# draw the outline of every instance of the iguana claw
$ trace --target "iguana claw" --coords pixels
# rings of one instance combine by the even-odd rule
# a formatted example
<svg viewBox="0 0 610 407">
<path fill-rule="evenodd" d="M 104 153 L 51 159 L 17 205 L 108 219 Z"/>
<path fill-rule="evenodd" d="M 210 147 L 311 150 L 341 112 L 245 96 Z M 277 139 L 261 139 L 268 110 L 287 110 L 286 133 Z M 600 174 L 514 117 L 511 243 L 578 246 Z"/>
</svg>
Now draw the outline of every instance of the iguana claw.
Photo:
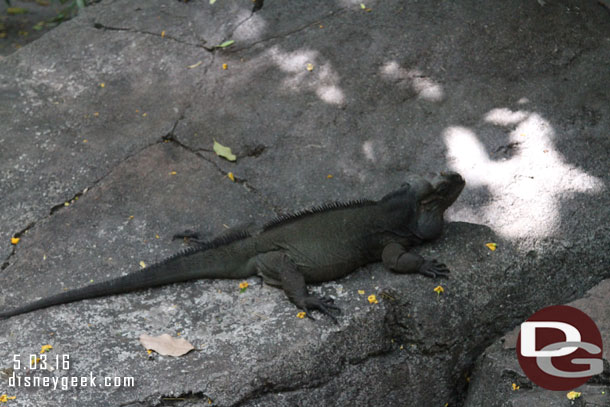
<svg viewBox="0 0 610 407">
<path fill-rule="evenodd" d="M 446 265 L 442 263 L 440 263 L 435 260 L 430 260 L 423 263 L 418 272 L 426 276 L 434 278 L 439 277 L 443 277 L 447 278 L 450 272 Z"/>
<path fill-rule="evenodd" d="M 329 297 L 321 297 L 309 296 L 304 299 L 302 307 L 300 307 L 306 311 L 306 316 L 311 319 L 316 320 L 310 314 L 314 309 L 329 317 L 336 325 L 338 322 L 334 315 L 330 312 L 333 311 L 340 313 L 341 309 L 333 304 L 334 300 Z"/>
</svg>

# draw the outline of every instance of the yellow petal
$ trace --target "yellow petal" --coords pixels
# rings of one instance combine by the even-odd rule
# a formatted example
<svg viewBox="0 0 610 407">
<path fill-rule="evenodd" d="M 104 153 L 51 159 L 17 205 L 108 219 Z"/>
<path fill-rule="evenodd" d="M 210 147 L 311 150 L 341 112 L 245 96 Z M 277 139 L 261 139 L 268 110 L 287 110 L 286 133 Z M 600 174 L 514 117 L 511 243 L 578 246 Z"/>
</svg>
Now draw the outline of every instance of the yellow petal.
<svg viewBox="0 0 610 407">
<path fill-rule="evenodd" d="M 363 290 L 358 290 L 358 294 L 363 295 L 365 294 L 365 291 Z"/>
<path fill-rule="evenodd" d="M 230 171 L 227 175 L 230 180 L 234 182 L 235 182 L 235 178 L 233 173 L 231 172 Z"/>
<path fill-rule="evenodd" d="M 41 348 L 41 349 L 40 353 L 42 354 L 52 349 L 53 348 L 52 345 L 43 345 Z"/>
<path fill-rule="evenodd" d="M 306 67 L 307 71 L 313 71 L 314 67 L 313 64 L 309 63 L 308 63 Z"/>
<path fill-rule="evenodd" d="M 580 397 L 581 396 L 581 392 L 571 391 L 565 396 L 570 400 L 574 400 Z"/>
<path fill-rule="evenodd" d="M 202 63 L 202 61 L 198 61 L 197 63 L 187 66 L 188 69 L 192 69 L 197 67 L 201 65 Z"/>
<path fill-rule="evenodd" d="M 378 300 L 377 300 L 375 295 L 373 294 L 371 295 L 369 295 L 368 298 L 369 303 L 373 304 L 373 303 L 377 304 L 378 302 Z"/>
<path fill-rule="evenodd" d="M 495 251 L 497 247 L 497 244 L 495 243 L 486 243 L 485 246 L 489 248 L 491 251 Z"/>
<path fill-rule="evenodd" d="M 223 63 L 222 65 L 222 69 L 224 70 L 228 69 L 228 65 L 227 63 Z"/>
<path fill-rule="evenodd" d="M 146 268 L 146 265 L 144 261 L 140 261 L 139 264 L 141 268 Z"/>
<path fill-rule="evenodd" d="M 297 315 L 298 318 L 303 319 L 306 315 L 306 313 L 304 312 L 299 312 Z"/>
<path fill-rule="evenodd" d="M 11 244 L 14 245 L 18 244 L 18 243 L 20 240 L 20 238 L 18 237 L 12 237 L 11 240 Z"/>
<path fill-rule="evenodd" d="M 439 294 L 444 292 L 444 288 L 441 286 L 439 285 L 435 287 L 434 290 L 436 292 Z"/>
</svg>

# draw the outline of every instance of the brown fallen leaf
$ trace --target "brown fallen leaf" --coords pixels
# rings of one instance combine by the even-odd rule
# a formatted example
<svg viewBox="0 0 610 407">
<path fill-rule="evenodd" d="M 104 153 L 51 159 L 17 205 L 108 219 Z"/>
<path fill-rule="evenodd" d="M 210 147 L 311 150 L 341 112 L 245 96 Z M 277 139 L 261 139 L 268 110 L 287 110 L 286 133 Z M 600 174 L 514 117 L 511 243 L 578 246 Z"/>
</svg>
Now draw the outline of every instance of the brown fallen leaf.
<svg viewBox="0 0 610 407">
<path fill-rule="evenodd" d="M 139 339 L 141 344 L 147 349 L 153 350 L 162 355 L 181 356 L 195 349 L 194 346 L 184 339 L 180 338 L 173 338 L 169 335 L 165 334 L 155 337 L 144 334 L 142 334 Z"/>
</svg>

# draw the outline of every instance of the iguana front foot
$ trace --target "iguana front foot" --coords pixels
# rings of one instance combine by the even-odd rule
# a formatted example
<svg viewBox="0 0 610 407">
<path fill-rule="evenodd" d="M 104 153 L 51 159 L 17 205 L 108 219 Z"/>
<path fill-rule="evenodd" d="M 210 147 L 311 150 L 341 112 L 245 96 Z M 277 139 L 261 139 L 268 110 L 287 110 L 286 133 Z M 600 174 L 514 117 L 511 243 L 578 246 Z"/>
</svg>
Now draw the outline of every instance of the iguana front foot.
<svg viewBox="0 0 610 407">
<path fill-rule="evenodd" d="M 449 271 L 446 265 L 434 260 L 427 260 L 415 253 L 410 253 L 401 245 L 397 243 L 389 243 L 384 249 L 382 255 L 382 260 L 386 268 L 394 272 L 401 273 L 419 273 L 431 278 L 440 277 L 448 277 Z"/>
<path fill-rule="evenodd" d="M 429 277 L 435 278 L 436 277 L 441 277 L 448 278 L 449 272 L 450 272 L 446 265 L 442 263 L 440 263 L 436 260 L 426 260 L 420 267 L 418 271 L 419 273 Z"/>
</svg>

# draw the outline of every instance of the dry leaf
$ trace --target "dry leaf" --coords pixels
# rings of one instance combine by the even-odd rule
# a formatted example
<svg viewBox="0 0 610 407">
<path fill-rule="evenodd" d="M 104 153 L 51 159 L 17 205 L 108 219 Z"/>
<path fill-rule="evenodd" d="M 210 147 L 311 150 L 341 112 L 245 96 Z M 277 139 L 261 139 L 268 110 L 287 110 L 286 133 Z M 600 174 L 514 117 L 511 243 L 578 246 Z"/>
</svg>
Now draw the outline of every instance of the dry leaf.
<svg viewBox="0 0 610 407">
<path fill-rule="evenodd" d="M 234 161 L 236 160 L 236 156 L 232 153 L 230 148 L 222 145 L 215 140 L 214 141 L 213 150 L 217 155 L 226 159 L 230 161 Z"/>
<path fill-rule="evenodd" d="M 181 356 L 195 349 L 194 346 L 184 339 L 180 338 L 173 338 L 169 335 L 165 334 L 155 337 L 144 334 L 142 334 L 139 339 L 141 344 L 147 349 L 153 350 L 162 355 L 176 356 Z"/>
</svg>

